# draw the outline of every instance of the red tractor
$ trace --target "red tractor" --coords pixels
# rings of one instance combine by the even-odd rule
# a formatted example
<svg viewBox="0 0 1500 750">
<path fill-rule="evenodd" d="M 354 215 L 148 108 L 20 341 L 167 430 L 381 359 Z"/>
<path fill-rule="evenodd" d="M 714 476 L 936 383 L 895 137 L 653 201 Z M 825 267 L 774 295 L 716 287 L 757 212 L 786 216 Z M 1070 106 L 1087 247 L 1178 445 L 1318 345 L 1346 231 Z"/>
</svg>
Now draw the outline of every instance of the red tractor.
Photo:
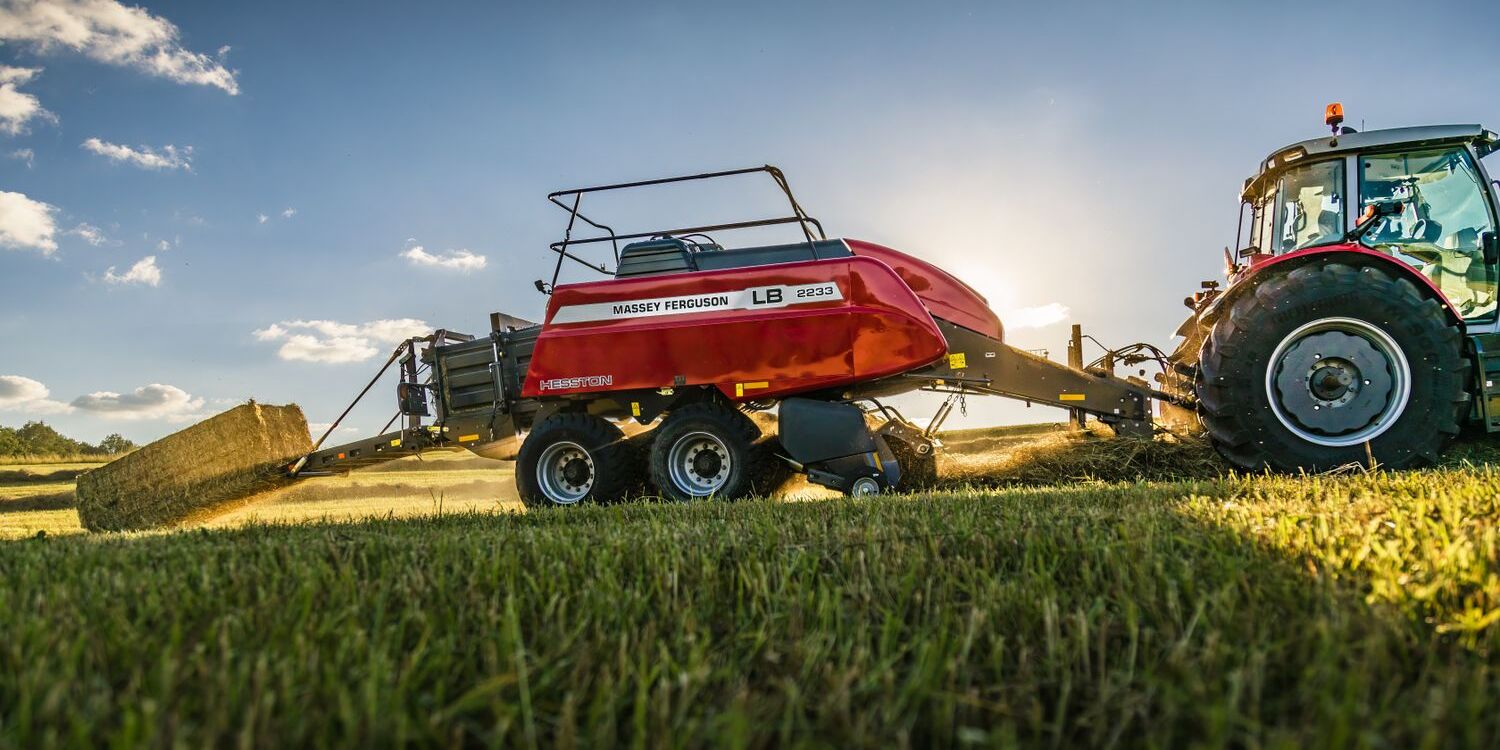
<svg viewBox="0 0 1500 750">
<path fill-rule="evenodd" d="M 1249 241 L 1226 256 L 1227 284 L 1210 281 L 1185 302 L 1194 312 L 1177 332 L 1182 337 L 1163 387 L 1185 402 L 1195 397 L 1198 415 L 1219 452 L 1236 466 L 1252 470 L 1317 471 L 1369 460 L 1395 469 L 1431 463 L 1466 422 L 1478 422 L 1488 431 L 1500 430 L 1500 337 L 1496 320 L 1499 201 L 1482 159 L 1500 148 L 1500 136 L 1477 125 L 1432 126 L 1358 132 L 1344 127 L 1341 105 L 1330 105 L 1326 118 L 1333 134 L 1276 150 L 1243 185 L 1240 224 Z"/>
</svg>

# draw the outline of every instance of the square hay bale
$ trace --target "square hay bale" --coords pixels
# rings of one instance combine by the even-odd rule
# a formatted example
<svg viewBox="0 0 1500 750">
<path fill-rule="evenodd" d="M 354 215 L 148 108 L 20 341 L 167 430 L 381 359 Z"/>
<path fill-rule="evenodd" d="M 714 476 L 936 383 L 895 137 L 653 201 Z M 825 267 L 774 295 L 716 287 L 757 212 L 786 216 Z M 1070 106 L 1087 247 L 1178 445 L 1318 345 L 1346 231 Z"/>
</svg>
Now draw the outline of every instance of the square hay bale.
<svg viewBox="0 0 1500 750">
<path fill-rule="evenodd" d="M 237 407 L 147 445 L 107 465 L 82 474 L 77 480 L 76 501 L 81 523 L 90 530 L 139 530 L 173 525 L 229 509 L 259 494 L 293 482 L 283 474 L 287 463 L 313 450 L 305 417 L 297 405 L 273 406 L 251 402 Z"/>
</svg>

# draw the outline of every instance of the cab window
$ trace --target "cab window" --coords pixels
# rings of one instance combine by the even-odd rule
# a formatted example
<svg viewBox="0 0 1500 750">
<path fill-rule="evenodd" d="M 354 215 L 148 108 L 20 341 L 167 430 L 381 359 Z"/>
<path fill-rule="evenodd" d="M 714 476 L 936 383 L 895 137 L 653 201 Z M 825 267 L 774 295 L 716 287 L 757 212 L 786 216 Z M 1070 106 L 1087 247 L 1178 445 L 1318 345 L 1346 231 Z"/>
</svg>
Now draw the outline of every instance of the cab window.
<svg viewBox="0 0 1500 750">
<path fill-rule="evenodd" d="M 1326 161 L 1306 165 L 1289 170 L 1278 181 L 1273 202 L 1274 214 L 1266 234 L 1269 242 L 1266 248 L 1273 254 L 1280 254 L 1307 247 L 1339 241 L 1344 233 L 1344 207 L 1342 198 L 1344 174 L 1343 161 Z"/>
<path fill-rule="evenodd" d="M 1465 318 L 1487 317 L 1496 310 L 1496 269 L 1484 262 L 1481 235 L 1494 229 L 1481 178 L 1466 150 L 1460 148 L 1418 151 L 1361 157 L 1360 191 L 1361 207 L 1377 202 L 1401 203 L 1402 213 L 1386 218 L 1365 237 L 1365 243 L 1399 258 L 1432 279 Z"/>
</svg>

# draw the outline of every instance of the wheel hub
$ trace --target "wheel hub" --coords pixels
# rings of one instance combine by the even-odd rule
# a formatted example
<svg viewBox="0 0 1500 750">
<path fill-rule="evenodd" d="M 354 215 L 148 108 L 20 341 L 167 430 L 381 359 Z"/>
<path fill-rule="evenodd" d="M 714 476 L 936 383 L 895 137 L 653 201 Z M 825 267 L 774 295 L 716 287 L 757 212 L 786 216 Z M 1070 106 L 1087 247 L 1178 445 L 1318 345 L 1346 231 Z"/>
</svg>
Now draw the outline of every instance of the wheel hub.
<svg viewBox="0 0 1500 750">
<path fill-rule="evenodd" d="M 678 491 L 692 497 L 707 497 L 721 490 L 727 483 L 734 463 L 726 445 L 716 436 L 707 432 L 694 432 L 683 436 L 675 442 L 669 452 L 668 463 L 670 478 Z"/>
<path fill-rule="evenodd" d="M 1321 363 L 1312 373 L 1309 379 L 1309 387 L 1315 398 L 1327 402 L 1334 402 L 1354 394 L 1358 389 L 1356 383 L 1360 372 L 1352 364 L 1342 360 L 1333 360 Z"/>
<path fill-rule="evenodd" d="M 1404 356 L 1390 335 L 1366 322 L 1347 318 L 1330 318 L 1305 325 L 1288 335 L 1273 354 L 1267 369 L 1267 389 L 1273 411 L 1284 426 L 1311 442 L 1333 446 L 1351 445 L 1368 440 L 1383 432 L 1400 416 L 1410 389 L 1410 371 Z"/>
<path fill-rule="evenodd" d="M 703 450 L 696 453 L 692 460 L 692 468 L 695 474 L 704 479 L 710 479 L 718 475 L 722 467 L 723 461 L 719 454 L 712 450 Z"/>
<path fill-rule="evenodd" d="M 569 485 L 580 486 L 587 483 L 590 478 L 590 470 L 587 461 L 581 458 L 573 457 L 567 461 L 562 470 L 562 477 Z"/>
</svg>

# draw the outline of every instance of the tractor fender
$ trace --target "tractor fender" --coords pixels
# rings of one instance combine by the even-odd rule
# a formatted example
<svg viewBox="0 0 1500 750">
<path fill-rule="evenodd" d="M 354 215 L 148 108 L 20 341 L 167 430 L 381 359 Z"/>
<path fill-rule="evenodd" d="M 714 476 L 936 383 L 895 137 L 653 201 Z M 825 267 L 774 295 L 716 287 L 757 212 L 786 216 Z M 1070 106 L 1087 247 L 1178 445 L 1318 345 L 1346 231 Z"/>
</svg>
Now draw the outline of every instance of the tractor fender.
<svg viewBox="0 0 1500 750">
<path fill-rule="evenodd" d="M 1257 287 L 1261 280 L 1269 277 L 1268 271 L 1288 272 L 1296 268 L 1316 263 L 1343 263 L 1355 266 L 1374 266 L 1410 280 L 1420 289 L 1440 302 L 1449 321 L 1464 329 L 1464 321 L 1448 302 L 1447 298 L 1435 282 L 1410 265 L 1391 255 L 1379 252 L 1359 244 L 1343 243 L 1309 248 L 1273 257 L 1257 256 L 1265 260 L 1252 260 L 1251 265 L 1232 276 L 1230 285 L 1201 308 L 1195 317 L 1199 327 L 1211 326 L 1222 310 L 1226 310 L 1241 296 Z"/>
</svg>

